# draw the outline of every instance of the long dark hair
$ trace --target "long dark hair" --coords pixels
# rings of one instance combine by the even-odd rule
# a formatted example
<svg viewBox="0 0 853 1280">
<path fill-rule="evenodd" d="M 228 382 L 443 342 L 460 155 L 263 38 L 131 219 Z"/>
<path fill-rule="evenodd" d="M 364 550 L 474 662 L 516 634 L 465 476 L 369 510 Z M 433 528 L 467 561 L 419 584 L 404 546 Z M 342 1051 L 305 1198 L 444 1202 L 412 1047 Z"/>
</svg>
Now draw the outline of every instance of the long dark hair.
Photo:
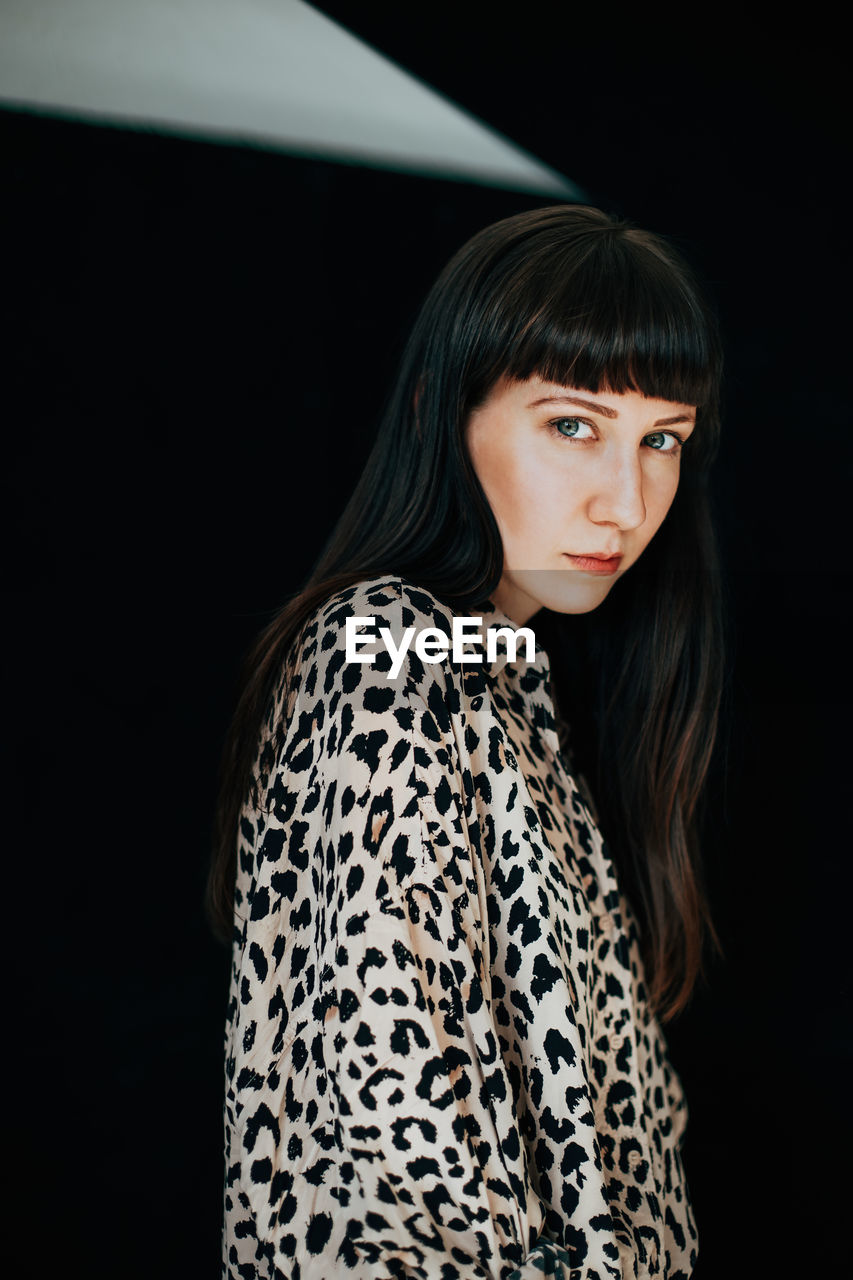
<svg viewBox="0 0 853 1280">
<path fill-rule="evenodd" d="M 248 656 L 240 698 L 225 748 L 207 905 L 212 924 L 225 939 L 233 928 L 237 825 L 243 805 L 273 766 L 286 726 L 270 714 L 290 649 L 305 622 L 332 594 L 363 579 L 394 573 L 427 589 L 455 611 L 471 612 L 489 599 L 503 573 L 500 533 L 464 446 L 464 425 L 501 376 L 523 380 L 533 376 L 594 392 L 634 392 L 697 406 L 697 427 L 683 451 L 679 489 L 667 517 L 641 559 L 590 615 L 547 618 L 554 700 L 591 727 L 586 763 L 604 834 L 638 918 L 651 1004 L 664 1020 L 685 1007 L 702 967 L 706 938 L 719 947 L 703 888 L 697 838 L 699 809 L 718 726 L 723 670 L 720 578 L 710 517 L 707 477 L 718 443 L 721 355 L 715 322 L 688 266 L 666 241 L 593 208 L 567 205 L 521 213 L 482 230 L 457 253 L 432 288 L 414 326 L 372 451 L 351 499 L 305 586 L 264 630 Z"/>
</svg>

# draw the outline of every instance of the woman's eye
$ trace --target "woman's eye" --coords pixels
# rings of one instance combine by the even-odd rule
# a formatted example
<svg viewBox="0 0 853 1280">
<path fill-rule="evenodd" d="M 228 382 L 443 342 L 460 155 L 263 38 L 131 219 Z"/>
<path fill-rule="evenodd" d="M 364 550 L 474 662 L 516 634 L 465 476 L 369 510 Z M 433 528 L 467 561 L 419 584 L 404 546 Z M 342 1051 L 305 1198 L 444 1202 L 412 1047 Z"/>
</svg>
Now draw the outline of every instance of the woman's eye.
<svg viewBox="0 0 853 1280">
<path fill-rule="evenodd" d="M 645 437 L 646 441 L 654 449 L 661 452 L 674 453 L 678 451 L 682 444 L 682 440 L 672 432 L 655 432 Z M 666 445 L 667 438 L 670 442 L 669 446 Z"/>
<path fill-rule="evenodd" d="M 589 438 L 579 434 L 580 428 L 589 428 L 589 424 L 582 420 L 577 418 L 559 418 L 551 421 L 549 425 L 562 437 L 571 439 L 580 438 Z"/>
</svg>

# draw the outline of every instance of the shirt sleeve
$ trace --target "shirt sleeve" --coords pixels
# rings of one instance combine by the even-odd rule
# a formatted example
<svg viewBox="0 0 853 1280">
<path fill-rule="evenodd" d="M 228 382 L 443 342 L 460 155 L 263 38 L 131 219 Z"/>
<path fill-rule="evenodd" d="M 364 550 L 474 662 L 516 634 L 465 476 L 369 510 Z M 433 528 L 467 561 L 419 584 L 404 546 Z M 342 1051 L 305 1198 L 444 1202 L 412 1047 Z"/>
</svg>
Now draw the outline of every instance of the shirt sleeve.
<svg viewBox="0 0 853 1280">
<path fill-rule="evenodd" d="M 244 917 L 236 939 L 227 1073 L 226 1274 L 243 1277 L 416 1277 L 420 1280 L 527 1280 L 544 1275 L 578 1279 L 565 1250 L 544 1235 L 544 1211 L 533 1186 L 516 1111 L 517 1083 L 501 1051 L 492 1001 L 486 892 L 452 714 L 458 693 L 447 669 L 410 659 L 390 681 L 386 662 L 345 664 L 340 616 L 321 624 L 302 652 L 300 686 L 264 811 L 243 817 L 237 908 Z"/>
<path fill-rule="evenodd" d="M 336 999 L 328 1030 L 334 1044 L 332 1077 L 344 1146 L 353 1167 L 349 1204 L 358 1222 L 358 1248 L 379 1274 L 425 1277 L 515 1277 L 520 1280 L 542 1274 L 545 1260 L 558 1261 L 558 1246 L 539 1240 L 543 1216 L 528 1177 L 526 1155 L 514 1113 L 513 1098 L 491 1014 L 465 932 L 446 901 L 427 885 L 412 885 L 399 900 L 389 899 L 365 919 L 363 933 L 343 943 Z M 563 1276 L 561 1267 L 552 1266 L 550 1274 Z"/>
</svg>

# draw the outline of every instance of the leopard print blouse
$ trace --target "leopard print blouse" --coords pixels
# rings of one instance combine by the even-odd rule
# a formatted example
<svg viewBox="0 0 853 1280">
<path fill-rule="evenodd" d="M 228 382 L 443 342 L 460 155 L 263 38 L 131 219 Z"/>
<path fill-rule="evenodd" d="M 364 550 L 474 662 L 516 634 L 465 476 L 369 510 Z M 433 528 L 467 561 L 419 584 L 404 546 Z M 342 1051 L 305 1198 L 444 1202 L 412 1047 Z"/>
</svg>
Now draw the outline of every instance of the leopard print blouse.
<svg viewBox="0 0 853 1280">
<path fill-rule="evenodd" d="M 697 1236 L 679 1151 L 687 1115 L 683 1092 L 646 999 L 637 925 L 590 811 L 564 761 L 555 730 L 547 654 L 510 661 L 502 641 L 494 661 L 423 663 L 412 648 L 395 679 L 386 648 L 377 645 L 374 665 L 346 660 L 345 621 L 354 615 L 375 618 L 375 630 L 435 627 L 450 636 L 454 615 L 431 594 L 397 577 L 384 576 L 340 592 L 315 613 L 294 648 L 289 684 L 269 722 L 286 711 L 286 737 L 256 807 L 246 807 L 240 824 L 232 979 L 226 1032 L 224 1277 L 228 1280 L 386 1280 L 393 1276 L 427 1280 L 531 1280 L 544 1274 L 570 1280 L 659 1277 L 688 1280 L 697 1258 Z M 514 624 L 486 603 L 483 627 Z"/>
</svg>

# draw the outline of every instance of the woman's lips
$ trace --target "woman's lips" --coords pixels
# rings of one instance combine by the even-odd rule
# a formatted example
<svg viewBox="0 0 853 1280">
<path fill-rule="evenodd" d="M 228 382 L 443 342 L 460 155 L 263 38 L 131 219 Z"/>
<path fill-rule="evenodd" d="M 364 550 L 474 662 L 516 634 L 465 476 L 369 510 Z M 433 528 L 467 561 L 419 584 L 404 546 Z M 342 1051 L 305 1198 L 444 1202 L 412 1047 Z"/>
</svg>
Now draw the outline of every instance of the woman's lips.
<svg viewBox="0 0 853 1280">
<path fill-rule="evenodd" d="M 622 559 L 621 555 L 605 558 L 594 556 L 577 556 L 565 553 L 573 568 L 586 572 L 605 576 L 615 573 L 618 569 Z"/>
</svg>

